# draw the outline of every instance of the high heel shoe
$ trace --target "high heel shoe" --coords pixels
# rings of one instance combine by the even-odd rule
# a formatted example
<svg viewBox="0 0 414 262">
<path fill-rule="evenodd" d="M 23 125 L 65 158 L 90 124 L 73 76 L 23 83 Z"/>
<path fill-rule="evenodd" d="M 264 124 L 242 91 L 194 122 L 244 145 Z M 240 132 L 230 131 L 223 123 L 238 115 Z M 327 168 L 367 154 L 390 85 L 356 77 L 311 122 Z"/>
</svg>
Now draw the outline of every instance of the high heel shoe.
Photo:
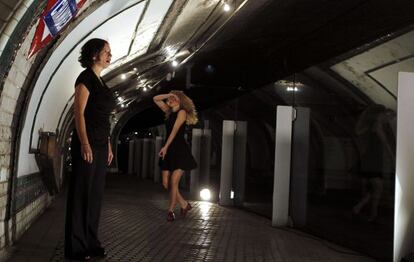
<svg viewBox="0 0 414 262">
<path fill-rule="evenodd" d="M 189 210 L 190 211 L 192 208 L 191 204 L 188 202 L 187 201 L 187 206 L 185 208 L 181 208 L 181 214 L 184 218 L 187 214 Z"/>
<path fill-rule="evenodd" d="M 169 211 L 167 215 L 167 221 L 171 222 L 175 220 L 175 216 L 174 212 L 170 211 Z"/>
</svg>

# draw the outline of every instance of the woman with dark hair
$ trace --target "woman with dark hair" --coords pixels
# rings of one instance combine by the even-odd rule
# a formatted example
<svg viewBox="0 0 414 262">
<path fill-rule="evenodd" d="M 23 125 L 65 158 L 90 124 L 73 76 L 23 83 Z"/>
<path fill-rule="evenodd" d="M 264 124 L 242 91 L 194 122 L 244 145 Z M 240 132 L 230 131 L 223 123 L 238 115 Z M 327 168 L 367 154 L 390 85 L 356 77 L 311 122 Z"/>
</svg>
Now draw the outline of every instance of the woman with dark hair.
<svg viewBox="0 0 414 262">
<path fill-rule="evenodd" d="M 189 202 L 184 199 L 180 193 L 178 187 L 180 179 L 185 170 L 190 170 L 196 168 L 197 164 L 192 155 L 188 145 L 185 140 L 184 135 L 184 124 L 193 125 L 198 122 L 197 113 L 193 101 L 181 91 L 172 90 L 169 94 L 156 95 L 153 99 L 156 104 L 166 115 L 166 119 L 167 139 L 159 154 L 161 158 L 160 164 L 162 171 L 162 182 L 165 189 L 170 189 L 170 203 L 167 215 L 167 221 L 171 222 L 175 220 L 174 210 L 178 201 L 181 207 L 181 213 L 184 218 L 188 211 L 192 208 Z"/>
<path fill-rule="evenodd" d="M 115 100 L 113 94 L 100 77 L 101 71 L 109 66 L 111 59 L 111 50 L 107 41 L 100 39 L 91 39 L 82 46 L 79 62 L 86 69 L 80 73 L 75 83 L 75 90 L 74 111 L 76 132 L 73 132 L 71 145 L 72 165 L 72 174 L 70 178 L 67 200 L 65 235 L 65 257 L 82 261 L 89 260 L 91 256 L 102 257 L 106 256 L 106 252 L 98 239 L 98 228 L 107 166 L 111 163 L 113 156 L 110 141 L 110 127 L 109 116 L 115 105 Z"/>
</svg>

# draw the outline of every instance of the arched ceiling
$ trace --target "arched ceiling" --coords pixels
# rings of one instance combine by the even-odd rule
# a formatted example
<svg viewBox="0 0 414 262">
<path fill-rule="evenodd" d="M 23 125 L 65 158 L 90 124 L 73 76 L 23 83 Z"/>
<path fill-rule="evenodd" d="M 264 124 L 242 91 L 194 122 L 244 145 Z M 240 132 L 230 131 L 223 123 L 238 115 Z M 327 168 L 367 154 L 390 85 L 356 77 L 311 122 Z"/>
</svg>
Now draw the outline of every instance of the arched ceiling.
<svg viewBox="0 0 414 262">
<path fill-rule="evenodd" d="M 106 1 L 78 23 L 64 38 L 58 45 L 43 67 L 36 82 L 30 102 L 25 129 L 32 133 L 29 148 L 37 148 L 37 130 L 54 131 L 59 128 L 62 118 L 71 107 L 74 92 L 73 83 L 82 69 L 77 61 L 81 47 L 88 39 L 96 37 L 108 40 L 111 46 L 114 63 L 103 73 L 109 86 L 114 89 L 123 90 L 118 92 L 119 109 L 126 107 L 131 100 L 136 99 L 138 90 L 145 88 L 150 89 L 165 76 L 162 71 L 168 72 L 171 68 L 170 62 L 174 59 L 184 59 L 190 54 L 187 48 L 191 41 L 198 41 L 202 30 L 209 26 L 214 27 L 219 26 L 226 20 L 222 19 L 211 21 L 219 11 L 221 16 L 225 15 L 221 8 L 223 3 L 219 0 L 211 1 L 187 0 L 189 1 L 157 0 L 119 0 L 115 1 Z M 163 38 L 162 43 L 156 44 L 157 38 Z M 118 73 L 119 68 L 123 68 L 122 74 Z M 152 72 L 156 69 L 157 75 Z M 209 34 L 203 34 L 204 38 Z"/>
<path fill-rule="evenodd" d="M 112 47 L 114 64 L 105 72 L 104 78 L 118 98 L 117 114 L 143 106 L 148 107 L 150 96 L 158 91 L 172 77 L 177 88 L 186 88 L 202 108 L 260 86 L 349 51 L 368 42 L 412 24 L 414 19 L 411 13 L 413 2 L 408 0 L 393 3 L 393 8 L 388 8 L 388 1 L 366 1 L 360 0 L 338 1 L 316 0 L 311 3 L 307 0 L 280 1 L 258 0 L 121 0 L 94 1 L 90 0 L 90 4 L 66 30 L 49 51 L 48 59 L 40 67 L 26 112 L 20 147 L 20 154 L 28 154 L 37 147 L 39 130 L 54 132 L 60 128 L 72 105 L 75 79 L 82 69 L 77 61 L 80 48 L 84 42 L 93 37 L 100 37 L 108 40 Z M 206 65 L 212 65 L 213 73 L 206 73 Z M 227 2 L 232 9 L 226 13 L 223 8 Z M 171 64 L 175 59 L 179 66 L 175 68 Z"/>
</svg>

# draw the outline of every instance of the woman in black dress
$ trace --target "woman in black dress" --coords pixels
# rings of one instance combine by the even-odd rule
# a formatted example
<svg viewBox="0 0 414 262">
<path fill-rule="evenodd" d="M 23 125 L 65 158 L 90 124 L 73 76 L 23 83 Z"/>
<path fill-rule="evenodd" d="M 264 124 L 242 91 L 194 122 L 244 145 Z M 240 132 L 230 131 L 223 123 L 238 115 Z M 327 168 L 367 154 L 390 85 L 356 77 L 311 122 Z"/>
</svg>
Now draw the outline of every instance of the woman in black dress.
<svg viewBox="0 0 414 262">
<path fill-rule="evenodd" d="M 179 191 L 178 187 L 180 179 L 183 174 L 184 170 L 190 170 L 196 168 L 197 164 L 192 155 L 189 147 L 184 138 L 185 128 L 184 124 L 192 125 L 198 123 L 197 115 L 193 101 L 181 91 L 172 91 L 168 94 L 156 95 L 153 99 L 157 105 L 166 115 L 166 119 L 167 139 L 163 148 L 160 150 L 159 155 L 161 158 L 160 164 L 162 171 L 163 185 L 167 190 L 170 185 L 170 203 L 168 211 L 167 220 L 172 222 L 175 218 L 174 210 L 178 200 L 181 207 L 181 213 L 184 217 L 192 207 L 182 196 Z"/>
<path fill-rule="evenodd" d="M 82 261 L 89 260 L 91 256 L 102 257 L 106 256 L 106 252 L 98 239 L 98 230 L 102 199 L 104 188 L 107 165 L 111 163 L 113 156 L 110 141 L 110 127 L 109 116 L 115 105 L 115 98 L 100 76 L 103 69 L 109 66 L 111 58 L 111 52 L 109 44 L 103 39 L 91 39 L 82 47 L 79 61 L 85 69 L 78 77 L 75 83 L 75 90 L 74 111 L 76 130 L 72 136 L 71 148 L 72 162 L 72 174 L 70 178 L 67 200 L 65 235 L 65 257 Z"/>
</svg>

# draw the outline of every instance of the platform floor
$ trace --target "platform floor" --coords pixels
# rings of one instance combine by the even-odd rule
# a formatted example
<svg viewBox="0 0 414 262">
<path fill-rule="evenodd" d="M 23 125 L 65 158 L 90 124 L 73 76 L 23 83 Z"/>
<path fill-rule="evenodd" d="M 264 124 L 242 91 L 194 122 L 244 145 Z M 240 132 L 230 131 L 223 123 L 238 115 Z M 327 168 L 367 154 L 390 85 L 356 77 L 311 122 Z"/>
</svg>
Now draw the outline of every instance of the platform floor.
<svg viewBox="0 0 414 262">
<path fill-rule="evenodd" d="M 214 203 L 192 201 L 194 208 L 184 220 L 176 211 L 178 219 L 172 223 L 166 221 L 167 195 L 159 185 L 147 180 L 140 180 L 135 177 L 116 174 L 108 176 L 100 228 L 101 241 L 109 253 L 105 259 L 91 261 L 215 261 L 234 261 L 240 262 L 260 261 L 335 262 L 376 261 L 360 254 L 299 231 L 285 228 L 273 228 L 269 219 L 235 208 L 222 207 Z M 65 196 L 63 192 L 10 250 L 11 257 L 8 261 L 16 262 L 65 261 L 63 254 Z"/>
</svg>

